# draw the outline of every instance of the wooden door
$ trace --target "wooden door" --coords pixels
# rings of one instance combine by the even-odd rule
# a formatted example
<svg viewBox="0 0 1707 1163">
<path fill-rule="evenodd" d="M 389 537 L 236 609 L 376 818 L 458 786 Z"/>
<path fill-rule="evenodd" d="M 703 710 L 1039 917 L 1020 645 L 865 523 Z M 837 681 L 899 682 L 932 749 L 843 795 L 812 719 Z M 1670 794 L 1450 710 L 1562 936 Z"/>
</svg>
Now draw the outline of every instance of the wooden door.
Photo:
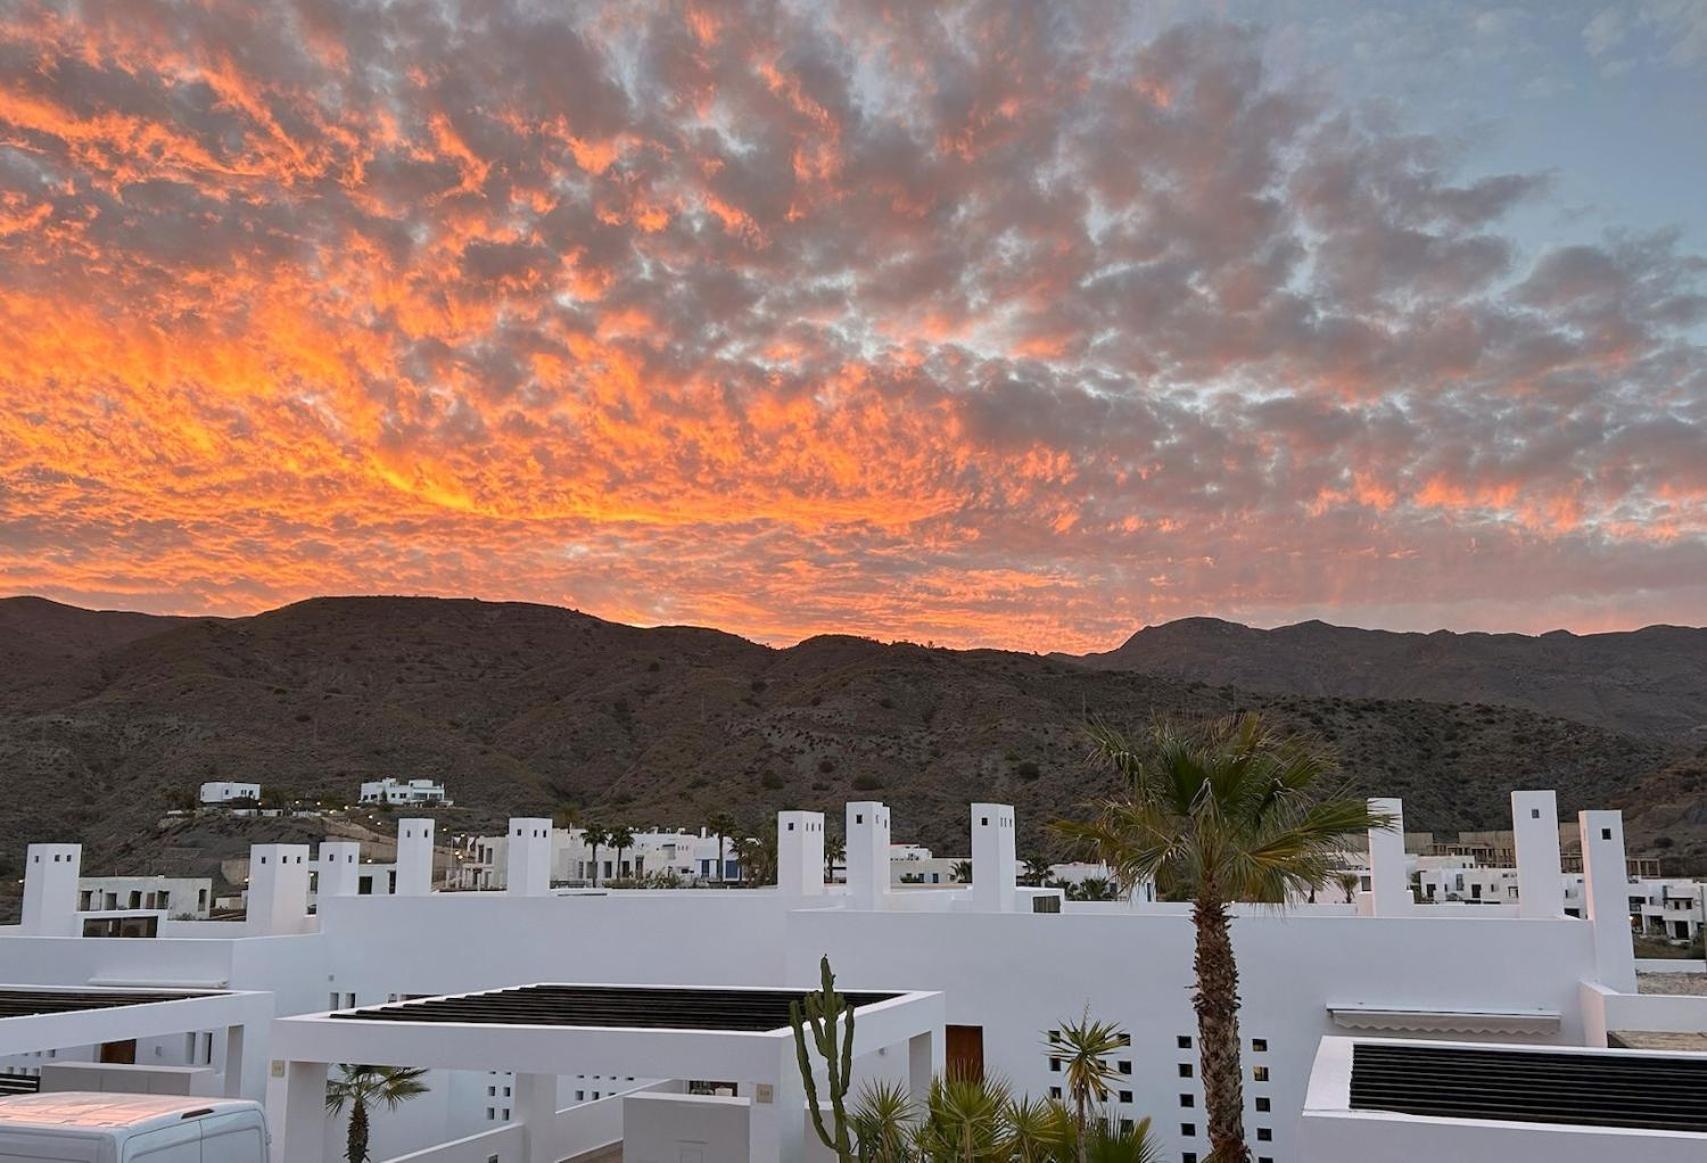
<svg viewBox="0 0 1707 1163">
<path fill-rule="evenodd" d="M 99 1061 L 104 1064 L 136 1064 L 136 1040 L 127 1040 L 103 1043 L 100 1048 Z"/>
<path fill-rule="evenodd" d="M 964 1025 L 947 1025 L 946 1030 L 945 1069 L 948 1078 L 982 1080 L 984 1075 L 983 1034 L 982 1026 Z"/>
</svg>

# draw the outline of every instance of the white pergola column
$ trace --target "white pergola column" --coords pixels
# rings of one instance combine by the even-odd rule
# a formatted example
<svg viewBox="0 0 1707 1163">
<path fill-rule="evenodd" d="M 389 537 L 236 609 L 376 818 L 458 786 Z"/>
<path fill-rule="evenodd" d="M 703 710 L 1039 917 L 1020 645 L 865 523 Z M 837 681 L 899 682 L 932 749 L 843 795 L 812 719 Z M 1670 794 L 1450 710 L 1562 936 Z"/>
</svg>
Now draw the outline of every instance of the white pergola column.
<svg viewBox="0 0 1707 1163">
<path fill-rule="evenodd" d="M 243 1098 L 245 1030 L 241 1024 L 227 1027 L 224 1057 L 224 1095 L 229 1098 Z"/>
<path fill-rule="evenodd" d="M 557 1116 L 559 1096 L 559 1077 L 554 1074 L 532 1074 L 516 1073 L 515 1113 L 522 1130 L 524 1163 L 557 1163 L 562 1156 L 557 1126 Z"/>
<path fill-rule="evenodd" d="M 773 1079 L 754 1083 L 749 1110 L 749 1138 L 748 1163 L 805 1163 L 805 1143 L 806 1096 L 792 1040 L 788 1040 L 785 1052 L 779 1056 L 777 1072 Z"/>
<path fill-rule="evenodd" d="M 329 1067 L 325 1063 L 289 1061 L 275 1064 L 269 1080 L 267 1100 L 268 1119 L 272 1136 L 271 1163 L 324 1163 L 326 1124 L 325 1099 Z"/>
<path fill-rule="evenodd" d="M 946 1046 L 943 1039 L 936 1038 L 931 1031 L 911 1036 L 908 1043 L 908 1083 L 909 1093 L 914 1103 L 922 1110 L 927 1099 L 932 1077 L 944 1071 Z"/>
</svg>

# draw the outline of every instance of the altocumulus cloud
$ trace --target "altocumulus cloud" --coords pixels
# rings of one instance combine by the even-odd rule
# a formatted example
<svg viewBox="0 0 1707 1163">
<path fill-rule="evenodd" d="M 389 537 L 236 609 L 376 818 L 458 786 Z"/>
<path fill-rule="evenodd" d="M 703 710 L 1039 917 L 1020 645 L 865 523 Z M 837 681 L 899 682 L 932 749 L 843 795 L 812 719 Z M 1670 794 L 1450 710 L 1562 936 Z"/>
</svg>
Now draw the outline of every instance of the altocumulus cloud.
<svg viewBox="0 0 1707 1163">
<path fill-rule="evenodd" d="M 242 611 L 324 591 L 465 593 L 566 602 L 618 619 L 706 622 L 777 640 L 829 629 L 1042 648 L 1104 647 L 1135 623 L 1206 610 L 1268 621 L 1319 613 L 1396 625 L 1595 626 L 1698 618 L 1707 600 L 1707 366 L 1703 261 L 1663 235 L 1610 234 L 1527 255 L 1501 226 L 1516 205 L 1550 196 L 1540 175 L 1465 173 L 1448 143 L 1370 119 L 1264 72 L 1262 30 L 1198 22 L 1139 37 L 1110 5 L 388 3 L 318 0 L 276 5 L 87 0 L 0 5 L 0 573 L 8 589 L 149 608 Z"/>
</svg>

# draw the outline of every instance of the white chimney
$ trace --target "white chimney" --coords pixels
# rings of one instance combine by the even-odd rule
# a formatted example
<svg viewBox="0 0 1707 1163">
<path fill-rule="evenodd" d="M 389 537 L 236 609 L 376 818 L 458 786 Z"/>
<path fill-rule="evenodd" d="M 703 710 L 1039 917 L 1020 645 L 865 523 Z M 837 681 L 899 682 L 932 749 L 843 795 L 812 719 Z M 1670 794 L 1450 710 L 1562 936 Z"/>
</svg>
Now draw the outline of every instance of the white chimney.
<svg viewBox="0 0 1707 1163">
<path fill-rule="evenodd" d="M 1514 791 L 1511 796 L 1515 859 L 1518 881 L 1520 917 L 1549 919 L 1563 917 L 1564 893 L 1557 807 L 1555 792 L 1549 791 Z"/>
<path fill-rule="evenodd" d="M 824 815 L 818 812 L 786 811 L 778 813 L 777 883 L 780 890 L 788 895 L 811 896 L 823 895 L 825 876 L 825 844 Z"/>
<path fill-rule="evenodd" d="M 407 818 L 398 820 L 396 855 L 396 884 L 394 896 L 428 895 L 432 892 L 435 821 L 430 818 Z"/>
<path fill-rule="evenodd" d="M 305 932 L 308 926 L 307 902 L 310 866 L 308 845 L 303 844 L 263 844 L 251 846 L 249 882 L 246 898 L 247 931 L 249 935 L 279 935 Z"/>
<path fill-rule="evenodd" d="M 1410 886 L 1403 832 L 1402 801 L 1396 798 L 1372 798 L 1367 802 L 1371 812 L 1393 817 L 1393 827 L 1389 829 L 1369 829 L 1368 836 L 1371 883 L 1371 904 L 1373 915 L 1380 917 L 1410 915 L 1414 902 Z"/>
<path fill-rule="evenodd" d="M 886 908 L 890 885 L 889 851 L 891 834 L 889 809 L 879 801 L 860 801 L 846 804 L 846 860 L 848 897 L 853 908 L 874 911 Z"/>
<path fill-rule="evenodd" d="M 1017 862 L 1015 836 L 1015 812 L 1011 805 L 976 803 L 971 805 L 972 875 L 972 895 L 974 912 L 1014 912 L 1016 903 Z"/>
<path fill-rule="evenodd" d="M 550 887 L 552 821 L 548 818 L 511 818 L 507 838 L 506 890 L 509 894 L 532 896 L 548 894 Z"/>
<path fill-rule="evenodd" d="M 80 936 L 77 916 L 81 850 L 79 844 L 32 844 L 27 847 L 24 893 L 22 904 L 21 929 L 25 934 L 41 936 Z"/>
<path fill-rule="evenodd" d="M 1635 993 L 1637 989 L 1629 906 L 1629 884 L 1621 812 L 1610 810 L 1579 812 L 1584 882 L 1583 892 L 1587 919 L 1592 923 L 1597 979 L 1602 986 L 1624 993 Z"/>
<path fill-rule="evenodd" d="M 323 841 L 318 848 L 315 869 L 317 874 L 316 899 L 358 895 L 361 844 L 357 842 L 341 841 Z"/>
</svg>

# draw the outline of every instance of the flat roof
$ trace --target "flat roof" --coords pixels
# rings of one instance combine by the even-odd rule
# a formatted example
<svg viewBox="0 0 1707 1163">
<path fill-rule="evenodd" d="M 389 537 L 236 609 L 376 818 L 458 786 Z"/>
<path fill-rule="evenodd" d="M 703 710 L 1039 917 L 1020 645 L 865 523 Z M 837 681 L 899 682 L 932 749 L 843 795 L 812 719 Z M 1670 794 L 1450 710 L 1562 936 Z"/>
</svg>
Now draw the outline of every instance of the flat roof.
<svg viewBox="0 0 1707 1163">
<path fill-rule="evenodd" d="M 226 995 L 219 991 L 197 991 L 71 990 L 8 986 L 0 986 L 0 1019 L 87 1011 Z"/>
<path fill-rule="evenodd" d="M 481 1024 L 525 1026 L 692 1030 L 731 1032 L 772 1032 L 789 1027 L 789 1004 L 806 996 L 806 990 L 541 984 L 476 993 L 413 1000 L 330 1013 L 329 1018 L 360 1021 Z M 848 992 L 843 995 L 854 1009 L 887 1001 L 904 995 L 885 992 Z"/>
<path fill-rule="evenodd" d="M 1633 1128 L 1707 1133 L 1707 1057 L 1640 1053 L 1536 1051 L 1498 1047 L 1481 1048 L 1396 1042 L 1359 1042 L 1353 1045 L 1349 1107 L 1353 1110 L 1375 1110 L 1431 1117 Z"/>
</svg>

